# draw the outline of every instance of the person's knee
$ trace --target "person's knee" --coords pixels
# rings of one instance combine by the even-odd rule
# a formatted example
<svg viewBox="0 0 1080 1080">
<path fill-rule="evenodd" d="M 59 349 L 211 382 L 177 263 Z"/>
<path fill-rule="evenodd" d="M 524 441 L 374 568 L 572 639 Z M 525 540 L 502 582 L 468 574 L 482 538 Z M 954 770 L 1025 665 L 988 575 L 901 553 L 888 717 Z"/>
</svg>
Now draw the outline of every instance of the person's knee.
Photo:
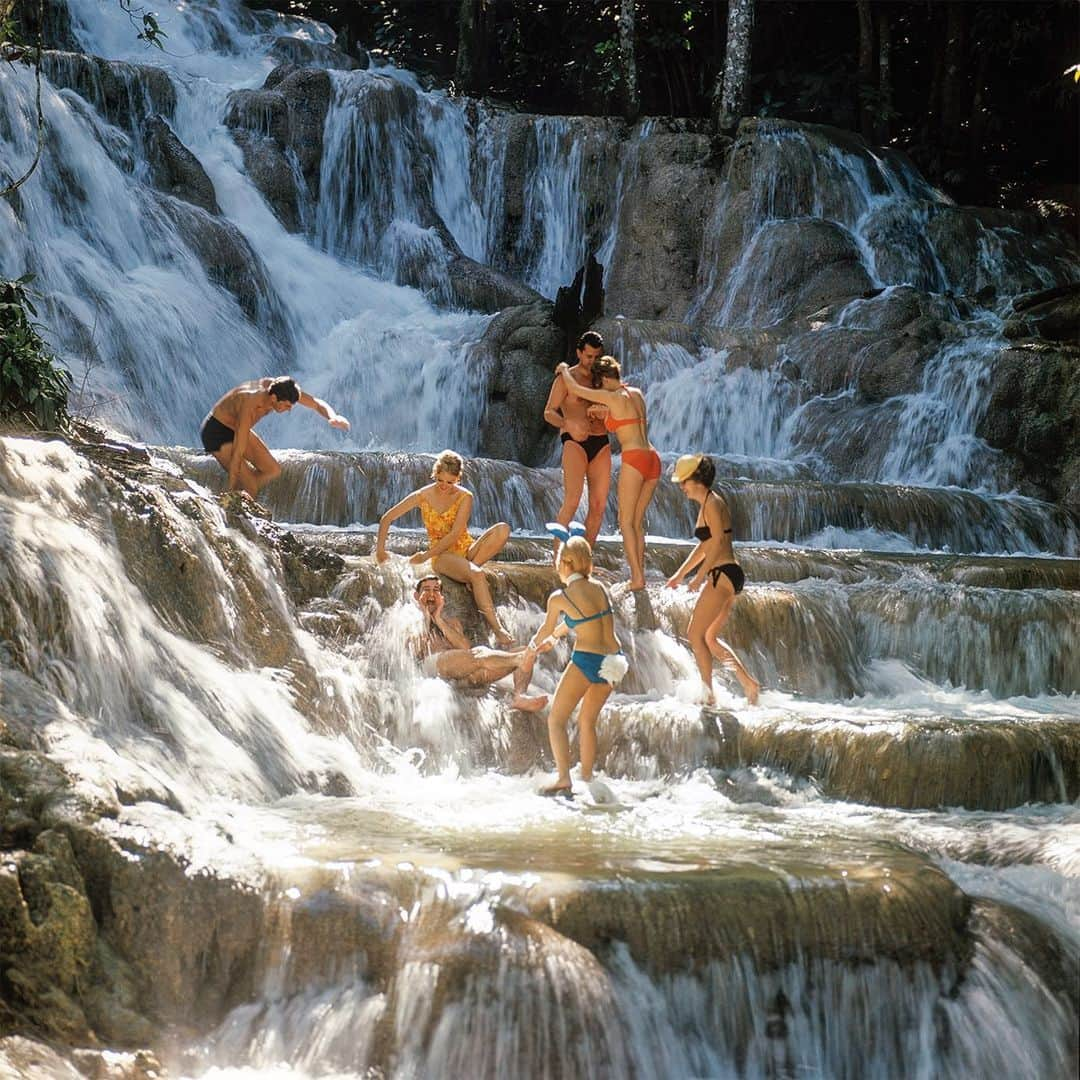
<svg viewBox="0 0 1080 1080">
<path fill-rule="evenodd" d="M 281 466 L 276 459 L 271 458 L 262 472 L 262 478 L 268 482 L 278 478 L 282 472 Z"/>
</svg>

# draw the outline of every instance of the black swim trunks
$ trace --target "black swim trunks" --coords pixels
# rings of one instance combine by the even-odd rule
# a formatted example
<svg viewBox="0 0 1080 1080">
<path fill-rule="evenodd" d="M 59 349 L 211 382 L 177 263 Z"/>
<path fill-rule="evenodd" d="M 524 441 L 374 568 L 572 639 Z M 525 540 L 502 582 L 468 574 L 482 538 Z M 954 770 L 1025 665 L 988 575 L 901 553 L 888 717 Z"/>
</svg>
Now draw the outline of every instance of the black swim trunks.
<svg viewBox="0 0 1080 1080">
<path fill-rule="evenodd" d="M 590 435 L 584 440 L 575 440 L 566 432 L 562 432 L 560 438 L 563 443 L 571 441 L 582 447 L 586 454 L 587 463 L 591 463 L 603 449 L 609 447 L 609 440 L 607 435 Z"/>
<path fill-rule="evenodd" d="M 709 569 L 709 575 L 713 587 L 716 587 L 721 575 L 727 576 L 732 584 L 733 590 L 736 595 L 742 591 L 745 583 L 745 574 L 739 565 L 735 563 L 722 564 Z"/>
<path fill-rule="evenodd" d="M 218 451 L 223 445 L 234 441 L 235 432 L 221 422 L 211 413 L 206 417 L 201 428 L 201 435 L 204 448 L 211 453 Z"/>
</svg>

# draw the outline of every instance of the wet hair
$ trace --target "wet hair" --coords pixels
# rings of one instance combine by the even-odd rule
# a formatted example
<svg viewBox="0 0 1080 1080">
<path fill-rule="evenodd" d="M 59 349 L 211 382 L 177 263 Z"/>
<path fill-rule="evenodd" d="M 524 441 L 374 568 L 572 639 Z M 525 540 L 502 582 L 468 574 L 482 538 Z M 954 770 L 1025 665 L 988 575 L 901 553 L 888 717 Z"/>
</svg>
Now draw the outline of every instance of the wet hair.
<svg viewBox="0 0 1080 1080">
<path fill-rule="evenodd" d="M 579 350 L 589 347 L 600 349 L 604 349 L 604 342 L 601 334 L 595 331 L 590 330 L 582 333 L 577 342 L 576 349 Z"/>
<path fill-rule="evenodd" d="M 439 574 L 427 574 L 418 579 L 414 586 L 414 596 L 419 597 L 421 589 L 425 582 L 434 581 L 438 583 L 441 589 L 442 583 Z"/>
<path fill-rule="evenodd" d="M 687 481 L 691 481 L 699 483 L 705 487 L 711 489 L 715 479 L 716 473 L 716 466 L 712 459 L 708 456 L 703 456 L 695 471 L 687 477 Z"/>
<path fill-rule="evenodd" d="M 280 401 L 287 401 L 294 404 L 298 402 L 300 395 L 299 389 L 294 379 L 290 377 L 280 377 L 273 380 L 268 388 L 268 392 Z"/>
<path fill-rule="evenodd" d="M 619 363 L 612 355 L 603 355 L 594 361 L 591 371 L 592 379 L 594 388 L 600 388 L 605 377 L 614 378 L 621 381 L 621 368 Z"/>
<path fill-rule="evenodd" d="M 433 480 L 441 470 L 458 477 L 462 476 L 464 461 L 461 455 L 454 451 L 448 449 L 443 451 L 437 456 L 433 465 L 431 475 Z"/>
<path fill-rule="evenodd" d="M 566 563 L 574 573 L 580 573 L 588 576 L 592 568 L 592 550 L 587 540 L 580 536 L 573 536 L 563 545 L 560 555 L 560 561 Z"/>
</svg>

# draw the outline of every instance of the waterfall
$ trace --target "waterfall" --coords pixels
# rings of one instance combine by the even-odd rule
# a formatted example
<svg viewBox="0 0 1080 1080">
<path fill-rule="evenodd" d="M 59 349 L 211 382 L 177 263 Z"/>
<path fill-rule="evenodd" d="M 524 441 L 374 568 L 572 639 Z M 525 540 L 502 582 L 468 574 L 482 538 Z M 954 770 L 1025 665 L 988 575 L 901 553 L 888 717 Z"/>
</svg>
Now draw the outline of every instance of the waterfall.
<svg viewBox="0 0 1080 1080">
<path fill-rule="evenodd" d="M 156 1046 L 173 1076 L 890 1076 L 1075 1075 L 1080 917 L 1080 525 L 1069 507 L 1017 492 L 1015 468 L 979 437 L 1013 294 L 1078 279 L 1077 262 L 1050 234 L 951 204 L 901 157 L 842 133 L 779 121 L 750 121 L 722 158 L 695 122 L 532 116 L 451 95 L 394 66 L 300 68 L 309 96 L 286 95 L 272 48 L 334 50 L 329 27 L 221 0 L 166 5 L 167 52 L 141 49 L 126 19 L 90 0 L 69 0 L 74 31 L 88 54 L 50 53 L 42 69 L 47 138 L 39 171 L 0 211 L 0 273 L 33 273 L 50 344 L 75 376 L 74 406 L 111 430 L 103 443 L 0 435 L 0 831 L 4 839 L 0 948 L 19 981 L 26 956 L 71 975 L 42 983 L 87 1044 Z M 700 708 L 700 675 L 687 641 L 698 595 L 665 584 L 689 553 L 697 507 L 664 478 L 647 515 L 647 589 L 631 593 L 612 499 L 594 553 L 630 670 L 598 721 L 597 776 L 568 801 L 535 795 L 550 760 L 544 716 L 511 709 L 509 680 L 476 686 L 430 676 L 410 645 L 421 628 L 409 558 L 428 543 L 415 513 L 390 530 L 388 562 L 372 559 L 379 515 L 426 481 L 443 446 L 463 452 L 473 532 L 506 520 L 513 535 L 486 569 L 500 619 L 521 643 L 537 630 L 556 581 L 545 526 L 562 502 L 562 471 L 485 457 L 484 422 L 493 401 L 548 393 L 546 326 L 457 307 L 454 272 L 465 262 L 518 280 L 552 299 L 592 250 L 610 268 L 655 268 L 679 300 L 653 318 L 629 310 L 596 323 L 644 396 L 666 476 L 681 452 L 710 453 L 747 580 L 722 634 L 764 686 L 756 707 L 717 665 L 714 710 Z M 236 382 L 286 371 L 353 421 L 347 436 L 302 409 L 259 425 L 283 471 L 260 495 L 271 522 L 219 497 L 223 470 L 193 446 L 205 410 Z M 19 174 L 35 154 L 32 71 L 0 72 L 0 162 Z M 671 168 L 709 176 L 709 197 L 643 214 L 641 199 Z M 467 586 L 445 579 L 446 607 L 478 646 L 487 632 Z M 572 653 L 565 641 L 537 660 L 531 692 L 553 696 Z M 154 140 L 169 136 L 186 172 L 164 183 Z M 83 937 L 56 922 L 84 899 Z M 620 277 L 624 298 L 646 278 Z"/>
</svg>

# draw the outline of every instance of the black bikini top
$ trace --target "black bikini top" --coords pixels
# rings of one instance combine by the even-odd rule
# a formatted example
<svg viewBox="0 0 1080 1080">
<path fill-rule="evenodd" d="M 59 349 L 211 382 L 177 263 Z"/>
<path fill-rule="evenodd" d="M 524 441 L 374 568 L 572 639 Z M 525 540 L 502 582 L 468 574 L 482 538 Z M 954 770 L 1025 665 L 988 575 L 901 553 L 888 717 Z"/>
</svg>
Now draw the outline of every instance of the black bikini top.
<svg viewBox="0 0 1080 1080">
<path fill-rule="evenodd" d="M 694 537 L 700 541 L 706 541 L 711 539 L 712 534 L 710 529 L 707 525 L 703 524 L 694 529 Z M 732 528 L 728 528 L 722 531 L 726 534 L 732 533 Z"/>
</svg>

